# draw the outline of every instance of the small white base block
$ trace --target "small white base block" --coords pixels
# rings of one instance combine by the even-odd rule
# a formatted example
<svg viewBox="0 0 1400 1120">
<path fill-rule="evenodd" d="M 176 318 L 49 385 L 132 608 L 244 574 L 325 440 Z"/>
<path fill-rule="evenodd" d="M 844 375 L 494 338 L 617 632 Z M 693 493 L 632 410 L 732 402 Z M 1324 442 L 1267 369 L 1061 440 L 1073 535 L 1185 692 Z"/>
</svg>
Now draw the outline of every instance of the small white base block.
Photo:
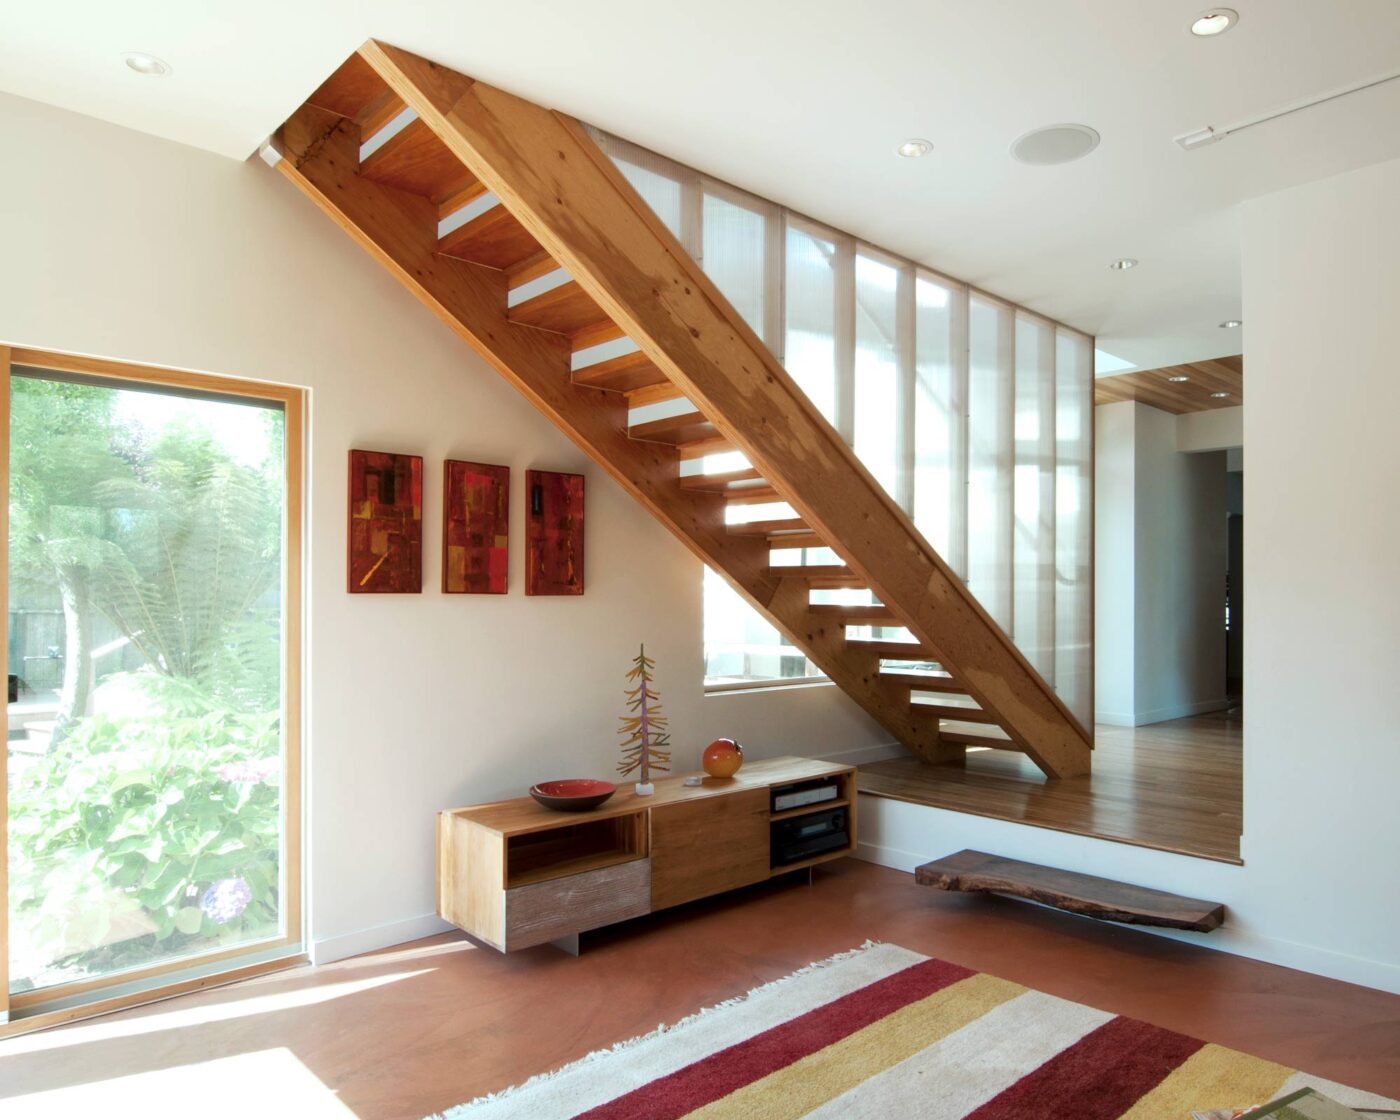
<svg viewBox="0 0 1400 1120">
<path fill-rule="evenodd" d="M 639 782 L 634 784 L 635 793 L 639 796 L 649 796 L 654 794 L 655 787 L 652 782 L 642 783 Z"/>
</svg>

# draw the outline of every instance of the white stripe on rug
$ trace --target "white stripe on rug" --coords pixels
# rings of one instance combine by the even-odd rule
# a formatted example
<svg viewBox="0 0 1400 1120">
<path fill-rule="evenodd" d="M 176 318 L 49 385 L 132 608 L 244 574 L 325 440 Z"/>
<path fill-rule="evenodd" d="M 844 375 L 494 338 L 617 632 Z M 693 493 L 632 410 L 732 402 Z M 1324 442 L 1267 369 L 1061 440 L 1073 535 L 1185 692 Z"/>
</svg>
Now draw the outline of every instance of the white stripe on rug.
<svg viewBox="0 0 1400 1120">
<path fill-rule="evenodd" d="M 450 1109 L 430 1120 L 541 1120 L 546 1117 L 571 1116 L 611 1100 L 753 1036 L 929 958 L 892 944 L 869 943 L 860 949 L 809 965 L 800 971 L 750 991 L 747 995 L 705 1010 L 669 1027 L 590 1055 L 555 1072 L 535 1077 L 518 1087 Z"/>
<path fill-rule="evenodd" d="M 1310 1087 L 1341 1104 L 1352 1109 L 1372 1108 L 1393 1110 L 1400 1109 L 1400 1101 L 1368 1092 L 1299 1071 L 1291 1076 L 1277 1092 L 1276 1097 L 1282 1097 L 1305 1087 Z"/>
<path fill-rule="evenodd" d="M 1115 1016 L 1102 1011 L 1029 990 L 923 1050 L 877 1074 L 809 1114 L 809 1120 L 853 1120 L 917 1116 L 921 1120 L 958 1120 Z"/>
</svg>

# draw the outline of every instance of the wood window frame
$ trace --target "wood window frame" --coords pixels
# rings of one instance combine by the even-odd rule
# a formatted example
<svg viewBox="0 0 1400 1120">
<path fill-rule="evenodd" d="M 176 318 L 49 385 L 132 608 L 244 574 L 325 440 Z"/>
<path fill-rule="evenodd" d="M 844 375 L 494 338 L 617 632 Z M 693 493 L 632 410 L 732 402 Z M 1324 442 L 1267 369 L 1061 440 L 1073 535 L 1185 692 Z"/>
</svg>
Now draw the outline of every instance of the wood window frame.
<svg viewBox="0 0 1400 1120">
<path fill-rule="evenodd" d="M 109 977 L 80 980 L 11 996 L 10 992 L 8 846 L 9 797 L 0 798 L 0 909 L 0 1038 L 105 1013 L 306 963 L 309 959 L 304 949 L 303 718 L 305 479 L 306 390 L 298 387 L 49 351 L 0 343 L 0 434 L 0 482 L 6 497 L 0 516 L 0 611 L 8 620 L 9 584 L 10 401 L 12 370 L 16 366 L 164 388 L 279 403 L 284 411 L 283 611 L 282 615 L 283 685 L 282 890 L 279 899 L 283 933 L 243 945 L 119 972 Z M 256 955 L 264 959 L 205 974 L 205 967 Z M 202 972 L 162 984 L 145 982 L 182 972 Z M 104 989 L 138 987 L 103 998 Z"/>
</svg>

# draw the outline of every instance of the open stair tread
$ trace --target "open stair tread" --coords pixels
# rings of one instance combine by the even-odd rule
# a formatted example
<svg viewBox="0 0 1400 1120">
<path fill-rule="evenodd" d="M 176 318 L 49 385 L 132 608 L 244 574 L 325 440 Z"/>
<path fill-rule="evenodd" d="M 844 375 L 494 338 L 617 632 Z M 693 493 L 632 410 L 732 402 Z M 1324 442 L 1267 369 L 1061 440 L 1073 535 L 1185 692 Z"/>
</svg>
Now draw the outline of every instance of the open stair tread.
<svg viewBox="0 0 1400 1120">
<path fill-rule="evenodd" d="M 881 680 L 908 687 L 913 691 L 955 694 L 965 694 L 965 688 L 955 677 L 929 674 L 883 671 L 880 675 Z"/>
<path fill-rule="evenodd" d="M 930 714 L 929 718 L 938 719 L 940 740 L 948 744 L 970 747 L 980 747 L 1016 751 L 1019 747 L 1004 730 L 997 726 L 979 724 L 963 720 L 949 720 Z M 923 705 L 911 705 L 911 713 L 922 714 Z"/>
<path fill-rule="evenodd" d="M 811 535 L 806 523 L 801 518 L 781 518 L 775 519 L 728 523 L 727 529 L 730 534 L 741 536 L 762 536 L 772 540 L 785 540 L 791 537 Z"/>
<path fill-rule="evenodd" d="M 847 646 L 864 651 L 878 653 L 882 658 L 911 661 L 937 661 L 937 655 L 917 642 L 898 641 L 885 639 L 869 639 L 846 637 Z"/>
<path fill-rule="evenodd" d="M 763 478 L 757 469 L 750 467 L 727 472 L 685 475 L 680 478 L 681 489 L 732 493 L 741 493 L 742 490 L 730 490 L 734 483 L 758 482 Z"/>
<path fill-rule="evenodd" d="M 608 317 L 576 281 L 571 279 L 538 295 L 510 307 L 507 318 L 514 322 L 569 336 L 595 329 L 601 324 L 608 321 Z"/>
<path fill-rule="evenodd" d="M 943 890 L 1010 894 L 1062 910 L 1103 920 L 1203 932 L 1217 929 L 1224 920 L 1224 904 L 1171 893 L 1094 876 L 1001 857 L 974 850 L 965 850 L 916 868 L 916 882 Z"/>
<path fill-rule="evenodd" d="M 542 250 L 538 242 L 503 205 L 498 204 L 443 236 L 439 241 L 438 250 L 440 254 L 505 271 L 525 260 L 535 258 Z"/>
<path fill-rule="evenodd" d="M 676 400 L 685 396 L 678 387 L 667 379 L 656 383 L 626 392 L 629 409 Z"/>
<path fill-rule="evenodd" d="M 668 383 L 668 379 L 649 357 L 639 350 L 601 361 L 572 372 L 572 379 L 575 384 L 616 392 L 627 393 Z"/>
<path fill-rule="evenodd" d="M 477 194 L 484 193 L 484 188 L 420 117 L 410 122 L 363 161 L 359 172 L 365 179 L 437 200 L 462 195 L 475 185 Z"/>
<path fill-rule="evenodd" d="M 765 482 L 765 484 L 733 489 L 726 493 L 727 502 L 732 505 L 761 504 L 784 502 L 784 499 L 772 485 Z"/>
<path fill-rule="evenodd" d="M 865 587 L 865 581 L 844 565 L 791 565 L 787 566 L 772 566 L 764 569 L 764 573 L 769 579 L 796 579 L 818 588 L 849 587 Z"/>
<path fill-rule="evenodd" d="M 719 435 L 718 428 L 697 410 L 629 426 L 627 435 L 634 440 L 676 445 L 707 439 Z"/>
<path fill-rule="evenodd" d="M 896 626 L 902 624 L 888 607 L 881 604 L 822 604 L 811 604 L 809 608 L 812 613 L 821 617 L 833 617 L 847 625 L 885 625 Z"/>
<path fill-rule="evenodd" d="M 963 722 L 995 725 L 996 720 L 995 716 L 977 707 L 951 704 L 939 701 L 912 700 L 915 709 L 926 715 L 933 715 L 939 718 Z"/>
<path fill-rule="evenodd" d="M 808 530 L 804 532 L 779 531 L 769 533 L 767 538 L 772 548 L 796 548 L 811 549 L 829 547 L 825 539 L 813 531 Z"/>
<path fill-rule="evenodd" d="M 735 448 L 731 440 L 721 433 L 717 432 L 699 439 L 684 441 L 677 445 L 682 459 L 693 459 L 717 454 L 733 452 Z"/>
</svg>

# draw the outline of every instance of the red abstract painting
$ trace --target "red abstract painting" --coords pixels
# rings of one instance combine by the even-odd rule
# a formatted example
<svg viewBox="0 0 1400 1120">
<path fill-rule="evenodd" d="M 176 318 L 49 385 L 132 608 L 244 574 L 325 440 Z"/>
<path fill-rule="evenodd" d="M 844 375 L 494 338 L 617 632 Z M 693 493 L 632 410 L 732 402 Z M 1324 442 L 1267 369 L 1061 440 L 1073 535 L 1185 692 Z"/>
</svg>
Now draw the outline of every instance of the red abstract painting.
<svg viewBox="0 0 1400 1120">
<path fill-rule="evenodd" d="M 444 464 L 444 512 L 442 589 L 444 593 L 506 594 L 508 587 L 508 537 L 509 467 L 448 460 Z"/>
<path fill-rule="evenodd" d="M 582 595 L 584 590 L 584 475 L 529 470 L 526 475 L 527 513 L 526 551 L 526 595 Z"/>
<path fill-rule="evenodd" d="M 422 580 L 422 457 L 356 450 L 349 451 L 349 477 L 348 590 L 352 593 L 420 593 Z"/>
</svg>

